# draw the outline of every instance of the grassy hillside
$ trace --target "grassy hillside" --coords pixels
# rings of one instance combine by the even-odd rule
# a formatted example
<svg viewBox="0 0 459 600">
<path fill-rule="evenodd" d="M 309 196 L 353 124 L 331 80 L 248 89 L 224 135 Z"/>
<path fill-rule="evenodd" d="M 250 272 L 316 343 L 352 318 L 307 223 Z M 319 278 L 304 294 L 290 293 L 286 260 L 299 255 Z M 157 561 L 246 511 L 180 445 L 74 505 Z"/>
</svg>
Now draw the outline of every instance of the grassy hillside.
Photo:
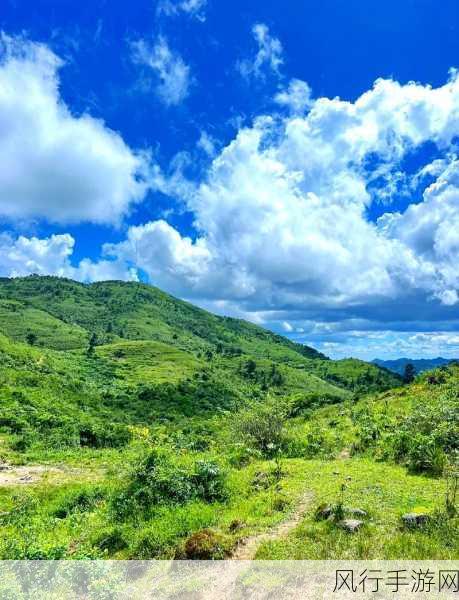
<svg viewBox="0 0 459 600">
<path fill-rule="evenodd" d="M 362 390 L 362 382 L 379 389 L 386 389 L 397 383 L 397 378 L 374 366 L 358 361 L 332 362 L 314 350 L 240 320 L 218 317 L 143 284 L 112 282 L 85 285 L 63 279 L 33 276 L 28 278 L 0 280 L 0 322 L 2 326 L 0 377 L 3 407 L 2 426 L 15 436 L 15 447 L 25 450 L 41 444 L 49 448 L 66 446 L 91 445 L 95 447 L 124 445 L 130 438 L 130 426 L 152 427 L 159 421 L 169 421 L 232 409 L 251 400 L 261 399 L 269 393 L 279 397 L 318 395 L 323 402 L 338 402 Z"/>
<path fill-rule="evenodd" d="M 14 308 L 32 308 L 40 310 L 79 331 L 95 332 L 101 341 L 112 341 L 119 338 L 128 339 L 158 340 L 191 351 L 214 351 L 226 355 L 250 354 L 255 356 L 284 361 L 300 361 L 301 357 L 326 358 L 311 348 L 291 342 L 283 337 L 241 320 L 215 316 L 190 304 L 177 299 L 151 286 L 136 283 L 108 282 L 85 285 L 68 280 L 49 277 L 33 276 L 19 279 L 0 279 L 0 296 L 4 311 L 11 311 L 11 315 L 3 318 L 6 322 L 14 317 Z M 42 339 L 37 335 L 37 341 L 47 347 L 61 349 L 60 330 L 53 335 L 48 332 L 48 339 Z M 25 315 L 26 326 L 21 329 L 10 329 L 14 340 L 25 341 L 24 332 L 27 328 L 29 315 Z"/>
<path fill-rule="evenodd" d="M 0 460 L 9 466 L 0 470 L 0 559 L 35 558 L 221 558 L 232 555 L 240 545 L 272 528 L 269 540 L 254 546 L 259 558 L 454 558 L 459 542 L 458 520 L 444 474 L 454 471 L 459 435 L 459 367 L 453 366 L 419 376 L 412 385 L 400 387 L 400 378 L 377 366 L 353 359 L 333 362 L 315 351 L 243 321 L 217 317 L 147 286 L 115 282 L 87 285 L 51 278 L 0 280 Z M 359 534 L 344 533 L 333 519 L 318 522 L 315 510 L 326 502 L 338 514 L 344 503 L 369 513 Z M 422 531 L 406 531 L 400 519 L 403 512 L 427 511 L 430 525 Z M 276 539 L 276 524 L 285 534 Z"/>
</svg>

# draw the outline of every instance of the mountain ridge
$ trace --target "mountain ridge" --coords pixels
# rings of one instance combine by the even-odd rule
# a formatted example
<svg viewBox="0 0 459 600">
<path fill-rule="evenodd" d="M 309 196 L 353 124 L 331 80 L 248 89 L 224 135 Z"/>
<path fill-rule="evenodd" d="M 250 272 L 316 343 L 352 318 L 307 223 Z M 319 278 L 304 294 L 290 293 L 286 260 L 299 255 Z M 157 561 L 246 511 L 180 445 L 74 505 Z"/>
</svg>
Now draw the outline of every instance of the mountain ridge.
<svg viewBox="0 0 459 600">
<path fill-rule="evenodd" d="M 429 359 L 414 359 L 403 357 L 402 358 L 385 360 L 381 359 L 374 359 L 372 363 L 389 370 L 399 375 L 403 375 L 406 365 L 411 364 L 414 366 L 416 373 L 420 373 L 453 363 L 458 361 L 459 359 L 438 357 Z"/>
</svg>

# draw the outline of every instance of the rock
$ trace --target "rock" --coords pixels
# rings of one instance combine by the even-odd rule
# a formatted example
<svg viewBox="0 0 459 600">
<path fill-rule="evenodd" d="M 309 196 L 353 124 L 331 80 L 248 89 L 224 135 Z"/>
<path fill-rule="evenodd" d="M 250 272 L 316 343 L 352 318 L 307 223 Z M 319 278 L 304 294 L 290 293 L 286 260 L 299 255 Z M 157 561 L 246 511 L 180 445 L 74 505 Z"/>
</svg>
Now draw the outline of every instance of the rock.
<svg viewBox="0 0 459 600">
<path fill-rule="evenodd" d="M 210 529 L 203 529 L 192 534 L 186 541 L 184 546 L 185 558 L 193 560 L 204 560 L 223 559 L 226 553 L 224 536 Z"/>
<path fill-rule="evenodd" d="M 407 513 L 401 517 L 403 522 L 406 527 L 411 528 L 416 528 L 424 526 L 429 520 L 430 516 L 426 513 Z"/>
<path fill-rule="evenodd" d="M 316 521 L 317 520 L 325 520 L 330 518 L 333 514 L 333 507 L 329 505 L 321 505 L 316 509 L 315 514 Z"/>
<path fill-rule="evenodd" d="M 358 508 L 345 508 L 344 511 L 346 514 L 351 515 L 354 517 L 367 518 L 368 514 L 365 510 Z"/>
<path fill-rule="evenodd" d="M 358 531 L 362 526 L 364 522 L 356 519 L 344 519 L 338 523 L 338 526 L 350 533 L 354 533 Z"/>
<path fill-rule="evenodd" d="M 252 482 L 252 487 L 258 490 L 267 489 L 272 485 L 272 479 L 268 473 L 261 471 L 255 473 Z"/>
</svg>

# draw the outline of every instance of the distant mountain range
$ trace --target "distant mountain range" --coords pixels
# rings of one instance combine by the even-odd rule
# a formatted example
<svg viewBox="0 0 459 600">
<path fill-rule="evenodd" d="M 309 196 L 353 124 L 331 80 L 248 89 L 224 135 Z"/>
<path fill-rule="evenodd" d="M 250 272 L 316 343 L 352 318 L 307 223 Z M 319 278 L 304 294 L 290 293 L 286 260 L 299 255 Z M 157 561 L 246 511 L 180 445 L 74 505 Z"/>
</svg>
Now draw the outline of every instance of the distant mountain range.
<svg viewBox="0 0 459 600">
<path fill-rule="evenodd" d="M 417 359 L 403 358 L 392 360 L 388 360 L 376 359 L 372 361 L 375 364 L 398 374 L 403 375 L 406 365 L 410 363 L 415 367 L 416 373 L 421 373 L 428 370 L 434 369 L 452 362 L 459 362 L 459 359 L 449 359 L 441 357 L 429 359 Z"/>
</svg>

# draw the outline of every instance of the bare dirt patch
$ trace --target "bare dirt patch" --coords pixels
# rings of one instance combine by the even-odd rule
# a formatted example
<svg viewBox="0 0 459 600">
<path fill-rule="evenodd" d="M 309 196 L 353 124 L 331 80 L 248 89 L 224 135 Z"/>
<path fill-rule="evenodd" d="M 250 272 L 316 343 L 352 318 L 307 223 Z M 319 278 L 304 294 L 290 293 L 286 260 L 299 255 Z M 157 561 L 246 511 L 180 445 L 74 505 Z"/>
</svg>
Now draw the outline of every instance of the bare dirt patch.
<svg viewBox="0 0 459 600">
<path fill-rule="evenodd" d="M 18 486 L 27 485 L 38 483 L 50 477 L 54 480 L 58 480 L 65 475 L 68 476 L 69 471 L 79 471 L 75 469 L 45 465 L 33 465 L 15 466 L 4 464 L 0 464 L 0 487 Z"/>
</svg>

